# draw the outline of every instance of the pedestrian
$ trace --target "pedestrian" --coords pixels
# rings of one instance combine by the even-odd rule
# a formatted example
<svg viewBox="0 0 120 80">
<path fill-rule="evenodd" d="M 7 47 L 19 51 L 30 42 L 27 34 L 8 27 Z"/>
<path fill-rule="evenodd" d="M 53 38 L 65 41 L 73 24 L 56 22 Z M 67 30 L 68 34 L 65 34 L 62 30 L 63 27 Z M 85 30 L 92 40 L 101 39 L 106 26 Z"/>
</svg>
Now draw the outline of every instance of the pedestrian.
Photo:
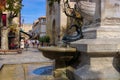
<svg viewBox="0 0 120 80">
<path fill-rule="evenodd" d="M 25 41 L 25 46 L 27 52 L 29 46 L 28 41 L 28 40 Z"/>
<path fill-rule="evenodd" d="M 28 47 L 30 47 L 31 41 L 30 40 L 26 41 L 28 42 Z"/>
<path fill-rule="evenodd" d="M 37 48 L 39 47 L 39 42 L 40 41 L 36 40 Z"/>
<path fill-rule="evenodd" d="M 10 49 L 15 49 L 15 45 L 12 41 L 10 44 Z"/>
<path fill-rule="evenodd" d="M 21 39 L 20 46 L 21 49 L 24 49 L 24 41 L 25 40 Z"/>
<path fill-rule="evenodd" d="M 37 40 L 35 40 L 35 44 L 37 47 Z"/>
<path fill-rule="evenodd" d="M 32 40 L 32 42 L 33 48 L 35 44 L 35 40 Z"/>
</svg>

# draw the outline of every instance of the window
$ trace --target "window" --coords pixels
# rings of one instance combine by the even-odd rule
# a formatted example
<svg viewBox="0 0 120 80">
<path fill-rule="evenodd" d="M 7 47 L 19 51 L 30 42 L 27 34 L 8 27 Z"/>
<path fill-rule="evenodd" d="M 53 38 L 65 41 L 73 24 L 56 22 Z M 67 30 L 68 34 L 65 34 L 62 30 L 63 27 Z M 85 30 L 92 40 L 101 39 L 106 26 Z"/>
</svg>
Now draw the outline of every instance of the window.
<svg viewBox="0 0 120 80">
<path fill-rule="evenodd" d="M 6 26 L 6 14 L 2 14 L 2 22 L 3 26 Z"/>
</svg>

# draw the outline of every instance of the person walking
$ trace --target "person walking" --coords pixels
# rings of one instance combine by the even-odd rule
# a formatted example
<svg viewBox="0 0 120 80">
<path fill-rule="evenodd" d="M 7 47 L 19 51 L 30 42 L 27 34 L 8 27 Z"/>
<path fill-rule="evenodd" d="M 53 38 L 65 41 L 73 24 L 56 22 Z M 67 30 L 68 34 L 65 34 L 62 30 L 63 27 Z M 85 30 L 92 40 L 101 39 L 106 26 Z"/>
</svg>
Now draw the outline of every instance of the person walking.
<svg viewBox="0 0 120 80">
<path fill-rule="evenodd" d="M 32 44 L 34 48 L 35 45 L 35 40 L 32 40 Z"/>
<path fill-rule="evenodd" d="M 28 43 L 28 47 L 30 47 L 31 42 L 28 38 L 27 43 Z"/>
<path fill-rule="evenodd" d="M 29 40 L 25 40 L 25 46 L 27 52 L 29 46 L 28 41 Z"/>
<path fill-rule="evenodd" d="M 25 40 L 21 39 L 20 46 L 21 49 L 24 49 L 24 41 Z"/>
<path fill-rule="evenodd" d="M 37 48 L 39 47 L 39 40 L 36 40 Z"/>
</svg>

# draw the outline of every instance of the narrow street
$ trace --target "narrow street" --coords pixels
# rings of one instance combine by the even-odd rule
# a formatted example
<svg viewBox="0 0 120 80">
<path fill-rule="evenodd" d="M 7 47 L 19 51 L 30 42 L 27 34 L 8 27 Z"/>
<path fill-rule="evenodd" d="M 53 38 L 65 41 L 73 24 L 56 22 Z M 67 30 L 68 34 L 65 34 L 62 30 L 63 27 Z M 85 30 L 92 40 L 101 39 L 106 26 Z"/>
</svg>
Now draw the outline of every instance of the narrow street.
<svg viewBox="0 0 120 80">
<path fill-rule="evenodd" d="M 15 54 L 7 55 L 9 54 L 5 55 L 0 55 L 0 80 L 53 80 L 53 76 L 52 74 L 50 75 L 39 75 L 34 73 L 35 70 L 41 68 L 39 67 L 52 66 L 54 65 L 54 60 L 50 60 L 44 57 L 40 51 L 36 48 L 34 48 L 30 47 L 30 49 L 29 47 L 27 51 L 25 48 L 21 54 Z"/>
</svg>

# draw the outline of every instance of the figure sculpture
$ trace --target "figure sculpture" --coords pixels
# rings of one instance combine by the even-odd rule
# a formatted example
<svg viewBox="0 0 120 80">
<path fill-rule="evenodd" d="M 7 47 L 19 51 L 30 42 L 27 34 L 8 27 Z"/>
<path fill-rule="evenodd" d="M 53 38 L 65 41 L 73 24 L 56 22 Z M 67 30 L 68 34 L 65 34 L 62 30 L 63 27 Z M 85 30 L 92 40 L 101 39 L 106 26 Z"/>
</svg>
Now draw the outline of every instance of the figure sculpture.
<svg viewBox="0 0 120 80">
<path fill-rule="evenodd" d="M 73 26 L 74 28 L 75 26 L 77 34 L 75 35 L 64 35 L 63 40 L 62 38 L 63 42 L 70 42 L 78 40 L 82 38 L 83 38 L 82 30 L 81 26 L 82 27 L 83 18 L 82 17 L 78 11 L 77 12 L 76 6 L 76 4 L 74 8 L 71 8 L 68 2 L 68 0 L 65 2 L 64 3 L 64 12 L 66 15 L 67 16 L 72 18 L 75 19 L 76 23 L 77 21 L 77 24 L 73 24 L 70 26 L 70 30 Z"/>
<path fill-rule="evenodd" d="M 120 30 L 120 14 L 118 14 L 120 11 L 120 0 L 81 0 L 75 0 L 77 1 L 76 6 L 78 11 L 84 19 L 92 23 L 84 25 L 84 21 L 82 27 L 83 27 L 82 30 L 84 30 L 84 39 L 71 43 L 70 46 L 76 48 L 79 53 L 80 51 L 81 56 L 80 56 L 78 61 L 81 61 L 77 67 L 73 72 L 75 79 L 70 79 L 73 80 L 99 80 L 97 79 L 106 80 L 119 80 L 120 78 L 120 59 L 118 59 L 120 50 L 120 45 L 119 47 L 120 41 L 119 42 Z M 109 67 L 109 71 L 108 69 Z M 110 74 L 111 73 L 113 74 Z"/>
<path fill-rule="evenodd" d="M 76 27 L 76 29 L 77 35 L 73 36 L 74 35 L 65 35 L 62 40 L 64 41 L 62 42 L 70 42 L 78 40 L 82 38 L 83 38 L 82 27 L 84 24 L 88 24 L 92 22 L 92 23 L 96 21 L 99 21 L 100 15 L 98 12 L 101 11 L 99 9 L 99 5 L 96 4 L 99 2 L 98 0 L 94 2 L 94 1 L 89 2 L 91 1 L 86 1 L 76 0 L 76 4 L 75 4 L 74 8 L 71 8 L 69 4 L 68 0 L 65 1 L 63 0 L 64 2 L 64 12 L 66 15 L 67 16 L 73 18 L 76 22 L 76 24 L 72 24 L 71 27 Z M 84 22 L 85 21 L 87 22 Z"/>
</svg>

